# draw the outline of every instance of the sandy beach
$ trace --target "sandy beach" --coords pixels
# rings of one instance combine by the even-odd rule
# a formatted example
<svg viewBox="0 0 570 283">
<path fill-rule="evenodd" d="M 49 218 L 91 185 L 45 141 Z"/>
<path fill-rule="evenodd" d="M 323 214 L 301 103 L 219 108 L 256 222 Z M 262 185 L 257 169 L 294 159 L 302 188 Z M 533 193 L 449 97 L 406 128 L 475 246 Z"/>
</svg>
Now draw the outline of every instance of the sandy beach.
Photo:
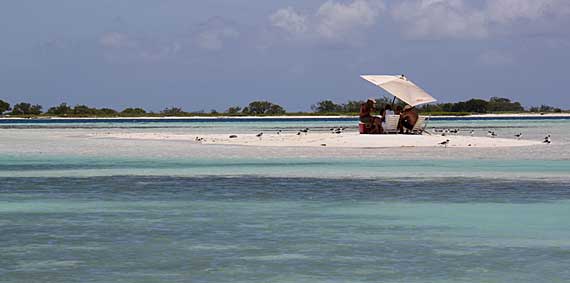
<svg viewBox="0 0 570 283">
<path fill-rule="evenodd" d="M 172 141 L 184 141 L 212 145 L 229 145 L 275 147 L 323 147 L 346 148 L 389 148 L 412 147 L 452 147 L 465 148 L 469 147 L 480 148 L 505 147 L 514 147 L 540 145 L 540 141 L 484 137 L 427 135 L 362 135 L 352 132 L 339 134 L 327 133 L 310 133 L 297 135 L 292 133 L 270 134 L 263 134 L 260 138 L 255 134 L 241 134 L 237 135 L 227 134 L 208 134 L 204 135 L 164 133 L 100 133 L 92 135 L 92 137 L 137 140 Z M 447 146 L 440 143 L 448 140 Z"/>
</svg>

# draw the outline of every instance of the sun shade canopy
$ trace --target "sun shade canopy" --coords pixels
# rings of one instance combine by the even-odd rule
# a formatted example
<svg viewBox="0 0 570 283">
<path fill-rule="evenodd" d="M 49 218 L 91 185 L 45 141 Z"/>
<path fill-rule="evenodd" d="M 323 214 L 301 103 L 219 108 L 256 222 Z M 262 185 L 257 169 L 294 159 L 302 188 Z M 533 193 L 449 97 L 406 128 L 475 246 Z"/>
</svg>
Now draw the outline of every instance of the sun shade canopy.
<svg viewBox="0 0 570 283">
<path fill-rule="evenodd" d="M 402 75 L 397 76 L 389 75 L 363 75 L 362 78 L 383 89 L 409 105 L 414 106 L 425 104 L 437 101 L 436 99 Z"/>
</svg>

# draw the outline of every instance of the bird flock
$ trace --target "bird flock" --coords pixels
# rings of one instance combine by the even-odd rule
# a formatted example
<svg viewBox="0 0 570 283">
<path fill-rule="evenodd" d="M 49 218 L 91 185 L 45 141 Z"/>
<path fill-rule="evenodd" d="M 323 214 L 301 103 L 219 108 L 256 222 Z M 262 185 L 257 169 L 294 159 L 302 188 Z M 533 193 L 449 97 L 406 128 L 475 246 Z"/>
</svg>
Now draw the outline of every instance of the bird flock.
<svg viewBox="0 0 570 283">
<path fill-rule="evenodd" d="M 441 136 L 446 136 L 450 134 L 457 134 L 459 131 L 459 129 L 435 129 L 434 131 L 437 133 L 441 133 Z M 551 136 L 549 133 L 548 135 L 544 137 L 542 143 L 546 144 L 550 144 L 552 143 Z M 487 136 L 494 138 L 498 136 L 495 130 L 488 130 L 487 132 Z M 446 147 L 449 145 L 450 141 L 451 140 L 447 139 L 437 144 Z M 514 135 L 514 137 L 518 140 L 519 140 L 523 137 L 523 133 L 519 132 L 519 133 Z M 470 130 L 470 136 L 474 136 L 475 132 L 474 130 Z"/>
<path fill-rule="evenodd" d="M 441 136 L 446 136 L 452 134 L 458 134 L 461 129 L 457 129 L 435 129 L 434 131 L 437 133 L 441 133 Z M 330 134 L 342 134 L 346 128 L 342 127 L 334 127 L 329 129 Z M 547 144 L 552 144 L 551 134 L 547 134 L 543 139 L 542 143 Z M 295 135 L 299 136 L 303 134 L 307 135 L 311 129 L 307 128 L 304 128 L 299 130 Z M 451 141 L 447 139 L 437 144 L 444 147 L 448 147 Z M 492 138 L 494 138 L 498 136 L 494 130 L 488 130 L 487 135 Z M 519 132 L 520 133 L 513 135 L 518 141 L 523 137 L 523 133 Z M 255 136 L 261 140 L 264 134 L 262 131 L 255 135 Z M 205 138 L 200 137 L 196 137 L 195 140 L 197 142 L 204 142 Z M 276 132 L 277 135 L 281 135 L 284 131 L 279 128 Z M 236 135 L 229 135 L 229 139 L 235 139 L 239 137 Z M 475 132 L 474 130 L 470 130 L 470 136 L 474 136 Z M 321 146 L 326 146 L 325 144 Z"/>
</svg>

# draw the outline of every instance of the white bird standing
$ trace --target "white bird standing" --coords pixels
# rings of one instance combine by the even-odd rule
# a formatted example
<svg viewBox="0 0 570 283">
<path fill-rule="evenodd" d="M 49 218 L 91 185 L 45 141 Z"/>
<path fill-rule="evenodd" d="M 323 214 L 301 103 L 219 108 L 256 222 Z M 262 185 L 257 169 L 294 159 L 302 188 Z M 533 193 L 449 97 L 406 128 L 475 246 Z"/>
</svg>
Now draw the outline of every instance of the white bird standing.
<svg viewBox="0 0 570 283">
<path fill-rule="evenodd" d="M 444 141 L 439 143 L 439 145 L 443 145 L 443 146 L 447 147 L 450 141 L 449 139 L 448 139 Z"/>
</svg>

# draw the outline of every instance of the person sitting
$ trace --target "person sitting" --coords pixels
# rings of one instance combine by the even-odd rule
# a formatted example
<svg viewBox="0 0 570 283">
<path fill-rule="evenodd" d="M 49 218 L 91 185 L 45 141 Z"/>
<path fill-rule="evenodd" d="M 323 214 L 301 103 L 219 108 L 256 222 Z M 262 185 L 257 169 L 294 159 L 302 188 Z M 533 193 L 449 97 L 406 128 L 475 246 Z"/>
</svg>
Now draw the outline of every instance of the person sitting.
<svg viewBox="0 0 570 283">
<path fill-rule="evenodd" d="M 394 115 L 394 112 L 392 111 L 392 107 L 390 104 L 386 104 L 382 113 L 382 128 L 385 129 L 386 127 L 387 116 L 390 115 Z"/>
<path fill-rule="evenodd" d="M 361 104 L 360 112 L 359 116 L 360 118 L 360 122 L 364 123 L 367 129 L 370 129 L 366 132 L 369 134 L 381 134 L 382 132 L 381 119 L 372 115 L 376 110 L 377 112 L 376 105 L 376 101 L 373 99 L 368 99 L 365 103 Z"/>
<path fill-rule="evenodd" d="M 404 129 L 408 130 L 406 131 L 411 131 L 414 127 L 419 117 L 419 115 L 415 109 L 416 108 L 409 105 L 407 105 L 403 108 L 403 112 L 400 115 L 400 119 L 398 127 L 399 132 L 402 134 L 404 133 Z"/>
<path fill-rule="evenodd" d="M 403 109 L 401 105 L 399 105 L 396 107 L 395 114 L 396 115 L 401 115 L 403 111 Z"/>
</svg>

